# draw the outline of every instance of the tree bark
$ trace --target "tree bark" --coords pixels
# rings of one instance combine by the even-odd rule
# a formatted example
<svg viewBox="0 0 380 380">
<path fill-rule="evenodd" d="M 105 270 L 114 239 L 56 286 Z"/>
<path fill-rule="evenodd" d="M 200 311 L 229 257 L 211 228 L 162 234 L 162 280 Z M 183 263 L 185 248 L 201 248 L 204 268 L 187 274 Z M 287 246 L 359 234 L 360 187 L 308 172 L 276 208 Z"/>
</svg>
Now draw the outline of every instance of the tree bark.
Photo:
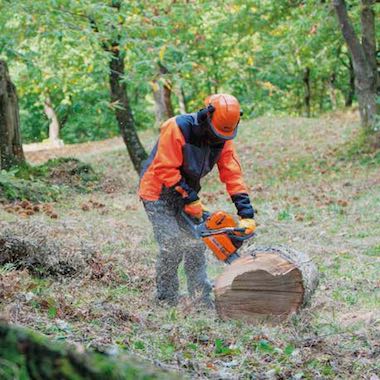
<svg viewBox="0 0 380 380">
<path fill-rule="evenodd" d="M 353 103 L 353 101 L 355 94 L 355 76 L 353 66 L 352 59 L 349 55 L 349 64 L 348 68 L 349 72 L 349 87 L 345 100 L 345 106 L 347 107 L 351 107 Z"/>
<path fill-rule="evenodd" d="M 182 86 L 180 86 L 178 93 L 179 104 L 180 112 L 181 114 L 185 114 L 187 113 L 187 109 L 186 98 L 184 90 Z"/>
<path fill-rule="evenodd" d="M 376 82 L 376 89 L 379 84 L 379 76 L 377 72 L 376 47 L 375 15 L 374 8 L 375 0 L 362 0 L 361 22 L 362 28 L 362 44 L 364 51 L 366 57 L 371 69 L 371 72 L 374 74 Z"/>
<path fill-rule="evenodd" d="M 140 174 L 143 162 L 147 157 L 144 147 L 142 145 L 135 128 L 135 123 L 127 93 L 126 83 L 122 80 L 125 74 L 124 61 L 124 57 L 120 52 L 118 42 L 113 42 L 111 50 L 112 54 L 109 64 L 110 72 L 109 77 L 111 100 L 112 103 L 115 107 L 115 113 L 118 123 L 120 131 L 135 169 Z"/>
<path fill-rule="evenodd" d="M 159 62 L 158 65 L 159 69 L 159 73 L 158 78 L 153 81 L 153 94 L 155 102 L 156 120 L 156 126 L 160 126 L 163 122 L 170 118 L 174 116 L 174 113 L 171 101 L 172 85 L 169 79 L 164 77 L 168 72 L 167 68 L 163 64 Z"/>
<path fill-rule="evenodd" d="M 379 108 L 376 103 L 378 80 L 377 66 L 373 64 L 376 60 L 375 21 L 373 6 L 376 0 L 362 0 L 361 24 L 362 28 L 362 44 L 359 40 L 350 21 L 347 11 L 345 0 L 333 0 L 333 5 L 335 9 L 342 33 L 351 54 L 355 76 L 355 86 L 358 99 L 361 123 L 365 131 L 372 134 L 376 131 L 376 122 L 378 124 Z"/>
<path fill-rule="evenodd" d="M 222 319 L 240 319 L 250 322 L 261 320 L 281 321 L 297 311 L 309 301 L 318 284 L 318 273 L 315 266 L 307 255 L 283 246 L 278 247 L 260 247 L 247 249 L 248 256 L 235 260 L 217 279 L 214 287 L 217 312 Z"/>
<path fill-rule="evenodd" d="M 49 141 L 52 146 L 57 147 L 61 147 L 64 145 L 62 140 L 59 139 L 60 125 L 57 115 L 53 107 L 50 96 L 48 95 L 47 95 L 44 102 L 44 111 L 49 121 Z"/>
<path fill-rule="evenodd" d="M 324 112 L 324 101 L 325 91 L 326 85 L 325 80 L 321 80 L 320 85 L 319 94 L 318 99 L 319 97 L 319 112 L 322 113 Z M 315 91 L 316 93 L 316 90 Z"/>
<path fill-rule="evenodd" d="M 12 166 L 21 164 L 25 162 L 21 139 L 20 128 L 19 110 L 18 99 L 16 89 L 10 78 L 6 62 L 0 60 L 0 169 L 9 170 Z"/>
<path fill-rule="evenodd" d="M 331 101 L 332 110 L 335 110 L 337 107 L 336 86 L 335 88 L 336 78 L 336 74 L 334 73 L 333 72 L 329 78 L 328 83 L 330 101 Z"/>
<path fill-rule="evenodd" d="M 20 327 L 11 326 L 1 321 L 0 326 L 0 341 L 1 379 L 43 379 L 47 380 L 64 379 L 74 379 L 81 380 L 89 379 L 98 380 L 107 379 L 111 380 L 146 379 L 179 379 L 176 375 L 150 365 L 134 358 L 117 355 L 110 356 L 97 352 L 79 352 L 73 347 L 69 345 L 52 341 L 41 335 Z"/>
<path fill-rule="evenodd" d="M 308 117 L 312 116 L 311 115 L 311 95 L 310 76 L 310 69 L 308 66 L 304 71 L 303 81 L 304 83 L 304 99 L 305 115 Z"/>
<path fill-rule="evenodd" d="M 124 55 L 120 50 L 119 42 L 122 36 L 118 35 L 115 39 L 102 42 L 102 48 L 111 55 L 109 63 L 110 74 L 109 72 L 110 93 L 111 101 L 114 106 L 116 118 L 119 126 L 119 129 L 134 167 L 139 174 L 144 161 L 148 156 L 138 136 L 133 115 L 128 96 L 126 84 L 124 80 L 125 74 Z M 113 0 L 111 6 L 119 11 L 121 6 L 120 0 Z M 99 32 L 95 20 L 90 18 L 91 27 L 95 32 Z M 117 29 L 114 25 L 113 29 Z"/>
</svg>

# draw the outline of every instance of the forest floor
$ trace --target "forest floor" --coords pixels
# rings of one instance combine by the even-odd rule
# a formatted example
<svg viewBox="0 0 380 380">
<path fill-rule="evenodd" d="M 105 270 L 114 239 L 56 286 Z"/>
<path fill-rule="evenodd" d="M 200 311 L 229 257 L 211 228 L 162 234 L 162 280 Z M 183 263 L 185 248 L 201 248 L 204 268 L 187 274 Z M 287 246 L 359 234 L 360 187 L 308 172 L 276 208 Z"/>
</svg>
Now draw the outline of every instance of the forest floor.
<svg viewBox="0 0 380 380">
<path fill-rule="evenodd" d="M 256 244 L 261 246 L 283 244 L 308 253 L 316 263 L 321 275 L 320 284 L 309 306 L 277 327 L 263 323 L 251 325 L 238 321 L 220 321 L 214 311 L 201 310 L 185 296 L 177 308 L 164 308 L 154 304 L 154 271 L 156 248 L 151 228 L 136 194 L 138 179 L 120 139 L 67 147 L 58 150 L 28 153 L 29 162 L 37 163 L 50 157 L 69 155 L 91 164 L 101 178 L 97 189 L 89 193 L 72 193 L 51 205 L 58 217 L 53 219 L 44 213 L 33 214 L 21 223 L 45 223 L 53 240 L 60 237 L 80 243 L 89 242 L 96 251 L 96 258 L 90 275 L 40 277 L 11 265 L 0 266 L 0 313 L 8 320 L 40 331 L 56 339 L 79 343 L 85 346 L 109 351 L 122 350 L 193 378 L 236 379 L 380 379 L 380 154 L 356 154 L 350 143 L 357 136 L 358 122 L 352 115 L 341 113 L 317 119 L 267 117 L 241 123 L 237 145 L 259 223 Z M 200 197 L 212 210 L 221 209 L 235 212 L 215 172 L 206 179 Z M 0 228 L 20 222 L 21 217 L 7 212 L 0 204 Z M 209 254 L 209 275 L 213 279 L 224 267 Z M 142 138 L 148 150 L 157 138 L 152 132 L 143 132 Z M 186 291 L 184 271 L 180 268 L 181 290 Z"/>
</svg>

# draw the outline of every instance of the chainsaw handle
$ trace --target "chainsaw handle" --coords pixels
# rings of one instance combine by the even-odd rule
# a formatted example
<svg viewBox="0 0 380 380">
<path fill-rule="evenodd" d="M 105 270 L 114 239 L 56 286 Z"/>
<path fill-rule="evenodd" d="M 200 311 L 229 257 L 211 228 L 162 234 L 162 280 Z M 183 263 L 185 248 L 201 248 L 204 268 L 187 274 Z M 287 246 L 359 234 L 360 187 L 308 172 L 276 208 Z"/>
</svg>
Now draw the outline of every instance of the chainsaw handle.
<svg viewBox="0 0 380 380">
<path fill-rule="evenodd" d="M 204 222 L 210 215 L 210 213 L 206 211 L 204 211 L 201 219 L 193 217 L 189 215 L 184 211 L 182 209 L 181 214 L 181 216 L 190 224 L 194 225 L 198 225 Z"/>
<path fill-rule="evenodd" d="M 242 233 L 244 234 L 246 230 L 246 228 L 242 227 L 240 228 L 234 228 L 234 230 L 232 231 Z"/>
<path fill-rule="evenodd" d="M 192 217 L 183 211 L 181 211 L 181 215 L 189 225 L 193 225 L 195 226 L 199 224 L 200 224 L 201 221 L 199 219 Z"/>
<path fill-rule="evenodd" d="M 230 237 L 237 241 L 244 241 L 249 239 L 255 236 L 256 235 L 255 232 L 253 232 L 249 234 L 245 234 L 242 236 L 237 235 L 233 233 L 230 233 L 229 235 Z M 234 232 L 240 232 L 244 233 L 245 229 L 244 228 L 242 229 L 234 229 Z M 244 231 L 241 231 L 242 230 Z"/>
</svg>

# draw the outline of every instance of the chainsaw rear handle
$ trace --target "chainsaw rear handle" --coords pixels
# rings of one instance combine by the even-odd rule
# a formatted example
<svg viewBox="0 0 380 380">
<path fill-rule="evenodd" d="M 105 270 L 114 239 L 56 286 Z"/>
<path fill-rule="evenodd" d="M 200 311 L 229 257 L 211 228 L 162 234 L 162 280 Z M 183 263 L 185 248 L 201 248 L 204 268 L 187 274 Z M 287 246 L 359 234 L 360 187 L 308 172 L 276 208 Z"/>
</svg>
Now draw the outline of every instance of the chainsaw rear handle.
<svg viewBox="0 0 380 380">
<path fill-rule="evenodd" d="M 240 229 L 235 229 L 234 232 L 240 232 L 244 234 L 245 235 L 240 236 L 233 233 L 229 236 L 235 240 L 240 241 L 244 241 L 249 239 L 255 236 L 256 235 L 255 232 L 253 232 L 249 234 L 245 234 L 245 228 L 238 228 Z"/>
</svg>

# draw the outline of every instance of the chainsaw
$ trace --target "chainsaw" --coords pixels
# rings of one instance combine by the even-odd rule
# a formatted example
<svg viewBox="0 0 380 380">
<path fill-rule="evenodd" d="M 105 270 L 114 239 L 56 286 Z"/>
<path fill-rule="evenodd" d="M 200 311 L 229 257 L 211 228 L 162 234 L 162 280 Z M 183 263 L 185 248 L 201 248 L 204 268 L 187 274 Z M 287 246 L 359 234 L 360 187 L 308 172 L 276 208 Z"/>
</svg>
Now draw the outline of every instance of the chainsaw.
<svg viewBox="0 0 380 380">
<path fill-rule="evenodd" d="M 245 234 L 245 228 L 238 228 L 238 223 L 231 215 L 223 211 L 218 211 L 211 214 L 206 211 L 201 219 L 196 219 L 191 217 L 184 212 L 182 212 L 182 216 L 188 225 L 194 237 L 198 239 L 202 239 L 208 248 L 213 252 L 217 259 L 229 264 L 240 257 L 237 251 L 245 240 L 249 239 L 255 236 L 255 233 Z"/>
</svg>

